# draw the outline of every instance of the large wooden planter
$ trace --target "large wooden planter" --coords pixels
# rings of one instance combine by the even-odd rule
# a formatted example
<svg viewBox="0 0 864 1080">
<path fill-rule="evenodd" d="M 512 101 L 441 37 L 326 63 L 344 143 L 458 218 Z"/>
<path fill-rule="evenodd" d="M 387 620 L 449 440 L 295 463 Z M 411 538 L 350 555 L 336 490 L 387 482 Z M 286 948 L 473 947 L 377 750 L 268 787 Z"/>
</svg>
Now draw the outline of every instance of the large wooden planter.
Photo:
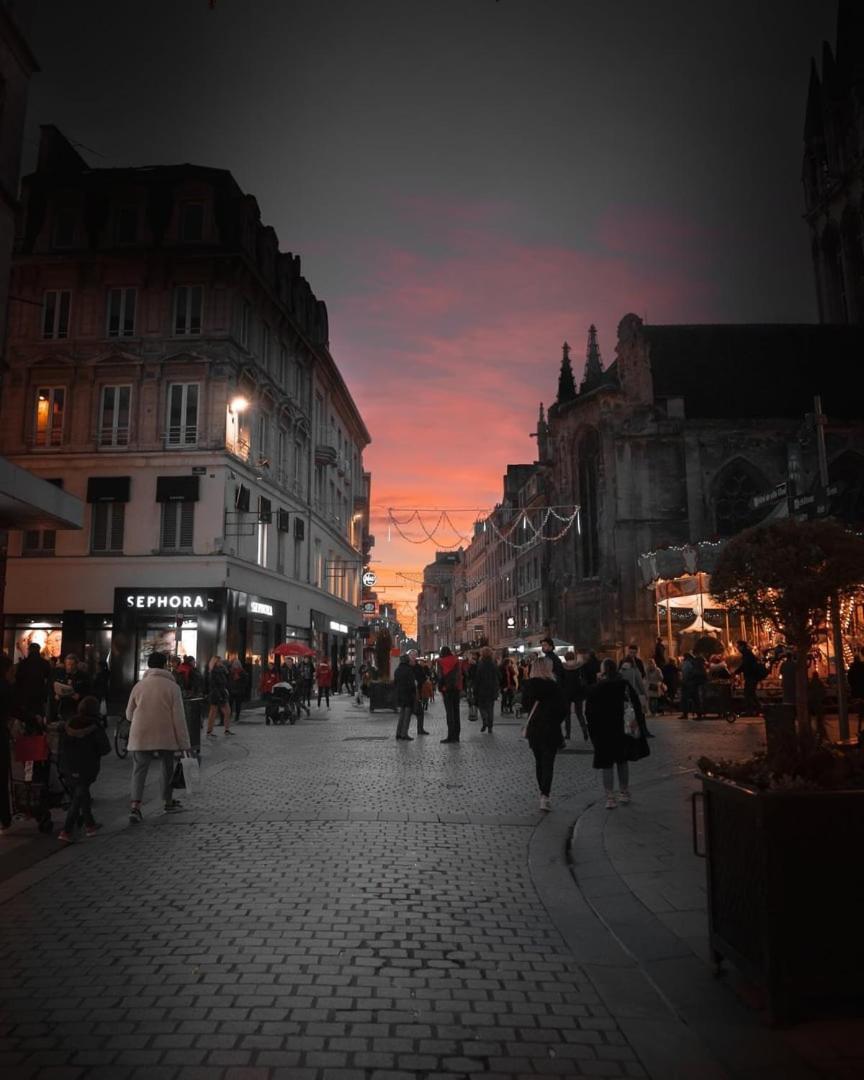
<svg viewBox="0 0 864 1080">
<path fill-rule="evenodd" d="M 772 1023 L 792 1020 L 808 998 L 862 994 L 864 940 L 860 923 L 864 912 L 864 875 L 860 863 L 864 848 L 864 791 L 764 792 L 702 776 L 710 943 L 716 964 L 725 958 L 766 989 Z"/>
<path fill-rule="evenodd" d="M 378 709 L 391 709 L 396 712 L 398 708 L 396 700 L 396 688 L 394 682 L 376 682 L 374 681 L 369 683 L 369 707 L 370 713 Z"/>
</svg>

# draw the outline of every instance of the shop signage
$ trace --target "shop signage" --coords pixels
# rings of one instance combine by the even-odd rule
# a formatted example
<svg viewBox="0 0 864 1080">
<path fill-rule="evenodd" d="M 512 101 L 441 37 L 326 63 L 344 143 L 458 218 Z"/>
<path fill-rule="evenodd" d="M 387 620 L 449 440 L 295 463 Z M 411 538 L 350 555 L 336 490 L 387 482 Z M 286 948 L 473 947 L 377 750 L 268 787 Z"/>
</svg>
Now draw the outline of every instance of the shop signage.
<svg viewBox="0 0 864 1080">
<path fill-rule="evenodd" d="M 329 623 L 329 630 L 345 634 L 349 633 L 347 625 L 331 620 Z"/>
<path fill-rule="evenodd" d="M 374 601 L 364 601 L 362 605 L 362 610 L 364 614 L 375 614 L 377 610 L 377 603 Z"/>
<path fill-rule="evenodd" d="M 506 622 L 508 629 L 511 629 L 515 628 L 515 616 L 508 616 Z"/>
<path fill-rule="evenodd" d="M 273 609 L 272 605 L 258 601 L 250 601 L 249 607 L 252 614 L 259 614 L 272 617 L 273 615 Z"/>
<path fill-rule="evenodd" d="M 361 578 L 363 586 L 367 587 L 371 587 L 375 585 L 377 581 L 377 577 L 374 571 L 366 569 Z"/>
<path fill-rule="evenodd" d="M 124 607 L 139 610 L 178 610 L 191 611 L 208 609 L 208 598 L 206 594 L 200 593 L 146 593 L 124 593 Z"/>
</svg>

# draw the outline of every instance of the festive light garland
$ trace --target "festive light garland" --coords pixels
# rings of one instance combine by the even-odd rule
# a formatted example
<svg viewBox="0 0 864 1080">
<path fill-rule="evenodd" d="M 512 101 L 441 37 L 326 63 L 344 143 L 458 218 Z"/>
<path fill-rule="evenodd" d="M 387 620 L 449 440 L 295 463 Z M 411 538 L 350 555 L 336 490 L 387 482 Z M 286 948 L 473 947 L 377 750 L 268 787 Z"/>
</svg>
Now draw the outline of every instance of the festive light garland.
<svg viewBox="0 0 864 1080">
<path fill-rule="evenodd" d="M 580 532 L 580 507 L 571 505 L 556 507 L 539 507 L 540 517 L 536 525 L 530 520 L 528 509 L 522 509 L 510 526 L 503 530 L 495 521 L 493 509 L 487 517 L 475 521 L 475 535 L 477 527 L 482 525 L 484 532 L 488 524 L 492 533 L 515 550 L 520 551 L 542 542 L 558 542 L 566 536 L 575 522 Z M 394 527 L 402 539 L 417 546 L 430 542 L 440 549 L 452 549 L 453 541 L 442 543 L 437 536 L 445 524 L 456 539 L 470 546 L 476 537 L 461 532 L 453 521 L 447 508 L 437 508 L 428 512 L 438 512 L 437 519 L 431 529 L 426 523 L 419 508 L 412 509 L 407 517 L 397 517 L 393 508 L 388 508 L 388 539 L 390 526 Z M 416 522 L 424 535 L 420 538 L 408 534 L 404 528 Z M 544 531 L 553 517 L 562 524 L 561 528 L 549 535 Z M 525 533 L 531 531 L 522 541 L 514 538 L 520 529 Z M 557 511 L 565 510 L 570 512 L 562 514 Z"/>
</svg>

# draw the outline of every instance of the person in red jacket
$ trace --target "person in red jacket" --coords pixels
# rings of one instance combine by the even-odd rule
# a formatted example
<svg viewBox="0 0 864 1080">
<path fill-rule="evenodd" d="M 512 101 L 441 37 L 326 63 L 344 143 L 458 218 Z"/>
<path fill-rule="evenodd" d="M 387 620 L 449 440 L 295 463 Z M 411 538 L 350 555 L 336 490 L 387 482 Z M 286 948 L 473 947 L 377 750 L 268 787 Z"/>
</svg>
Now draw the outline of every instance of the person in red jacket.
<svg viewBox="0 0 864 1080">
<path fill-rule="evenodd" d="M 447 726 L 447 737 L 440 742 L 445 743 L 459 743 L 461 731 L 460 710 L 460 700 L 463 687 L 462 666 L 459 659 L 453 655 L 449 647 L 445 645 L 441 648 L 438 661 L 439 679 L 439 685 L 444 701 Z"/>
<path fill-rule="evenodd" d="M 316 669 L 317 697 L 317 704 L 320 709 L 322 695 L 325 697 L 327 708 L 330 709 L 330 691 L 332 684 L 332 668 L 325 656 L 319 663 Z"/>
</svg>

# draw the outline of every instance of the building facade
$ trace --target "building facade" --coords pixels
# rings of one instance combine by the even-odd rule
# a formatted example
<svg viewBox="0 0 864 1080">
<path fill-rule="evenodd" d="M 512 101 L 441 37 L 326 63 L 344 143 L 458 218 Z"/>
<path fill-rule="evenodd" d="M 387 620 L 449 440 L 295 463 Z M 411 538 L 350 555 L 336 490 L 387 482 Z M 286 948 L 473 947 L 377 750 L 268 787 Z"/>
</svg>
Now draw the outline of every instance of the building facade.
<svg viewBox="0 0 864 1080">
<path fill-rule="evenodd" d="M 422 590 L 418 596 L 417 619 L 417 638 L 419 651 L 425 655 L 437 655 L 443 645 L 457 646 L 464 631 L 464 608 L 466 592 L 464 580 L 464 551 L 460 549 L 454 552 L 436 551 L 435 560 L 424 568 Z"/>
<path fill-rule="evenodd" d="M 192 166 L 91 170 L 56 128 L 43 129 L 37 170 L 23 181 L 23 205 L 12 278 L 17 303 L 10 314 L 7 380 L 0 417 L 0 452 L 88 502 L 84 531 L 76 535 L 25 531 L 10 540 L 5 647 L 19 653 L 30 639 L 44 640 L 50 649 L 109 657 L 118 688 L 131 685 L 154 648 L 247 658 L 256 672 L 280 641 L 298 637 L 336 660 L 350 649 L 359 620 L 360 573 L 368 552 L 369 477 L 361 460 L 369 435 L 329 350 L 326 309 L 302 276 L 299 257 L 280 252 L 276 233 L 262 223 L 257 204 L 226 171 Z"/>
</svg>

